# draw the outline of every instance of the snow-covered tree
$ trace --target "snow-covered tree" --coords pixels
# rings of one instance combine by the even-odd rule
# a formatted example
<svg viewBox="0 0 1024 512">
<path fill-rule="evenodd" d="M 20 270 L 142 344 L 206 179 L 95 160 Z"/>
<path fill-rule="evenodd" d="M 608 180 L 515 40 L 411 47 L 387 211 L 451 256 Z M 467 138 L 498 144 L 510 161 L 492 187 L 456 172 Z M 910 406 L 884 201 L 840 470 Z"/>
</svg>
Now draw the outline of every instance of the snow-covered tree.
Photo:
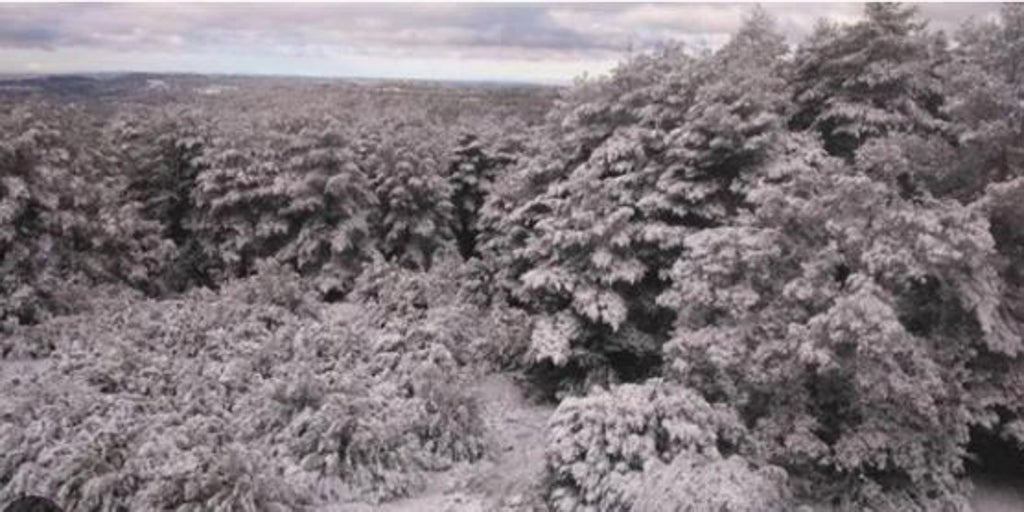
<svg viewBox="0 0 1024 512">
<path fill-rule="evenodd" d="M 133 284 L 152 294 L 170 291 L 180 291 L 197 284 L 209 286 L 213 284 L 207 271 L 195 229 L 198 212 L 193 199 L 194 188 L 202 168 L 206 133 L 196 116 L 180 112 L 150 111 L 135 112 L 129 111 L 125 119 L 118 120 L 112 129 L 112 142 L 118 165 L 125 179 L 123 213 L 131 213 L 136 223 L 155 223 L 159 228 L 158 235 L 163 241 L 172 244 L 174 248 L 171 260 L 164 263 L 163 268 L 143 279 L 132 278 Z"/>
<path fill-rule="evenodd" d="M 931 188 L 940 194 L 953 196 L 965 201 L 976 200 L 992 181 L 1005 181 L 1020 176 L 1020 169 L 1024 164 L 1024 85 L 1024 73 L 1021 69 L 1024 58 L 1024 8 L 1016 4 L 1005 4 L 998 20 L 977 22 L 970 20 L 956 34 L 957 46 L 953 49 L 951 62 L 943 68 L 947 100 L 946 111 L 953 122 L 956 150 L 949 159 L 948 171 L 932 180 Z"/>
<path fill-rule="evenodd" d="M 101 249 L 115 233 L 98 222 L 109 196 L 105 186 L 116 190 L 117 182 L 110 174 L 110 163 L 96 143 L 102 138 L 86 114 L 78 108 L 55 105 L 28 104 L 1 115 L 0 138 L 0 323 L 32 323 L 69 308 L 76 302 L 73 288 L 90 286 L 97 280 L 111 282 L 117 280 L 109 274 L 111 263 Z"/>
<path fill-rule="evenodd" d="M 970 427 L 989 414 L 971 391 L 969 374 L 979 352 L 1014 357 L 1024 349 L 1015 328 L 999 311 L 1000 280 L 993 259 L 995 250 L 985 217 L 953 200 L 903 194 L 896 177 L 904 171 L 899 147 L 877 139 L 864 146 L 853 166 L 827 156 L 810 137 L 791 136 L 784 152 L 757 177 L 758 187 L 747 196 L 754 204 L 754 215 L 729 225 L 707 229 L 686 237 L 686 250 L 671 270 L 672 286 L 658 301 L 679 312 L 676 333 L 666 347 L 670 375 L 701 391 L 708 400 L 735 405 L 770 461 L 807 483 L 807 497 L 868 505 L 879 510 L 930 510 L 942 503 L 959 503 L 963 496 L 959 480 Z"/>
<path fill-rule="evenodd" d="M 357 163 L 357 156 L 350 141 L 339 127 L 329 127 L 318 133 L 301 132 L 285 152 L 287 173 L 280 178 L 287 182 L 288 203 L 279 214 L 289 222 L 289 242 L 274 258 L 291 265 L 302 274 L 319 274 L 321 291 L 326 294 L 346 292 L 364 264 L 371 258 L 372 247 L 370 219 L 375 205 L 367 177 Z"/>
<path fill-rule="evenodd" d="M 497 172 L 503 169 L 511 163 L 509 156 L 496 152 L 484 144 L 488 143 L 473 134 L 466 134 L 459 141 L 454 155 L 449 164 L 448 177 L 452 195 L 451 200 L 453 208 L 453 224 L 451 229 L 461 256 L 465 259 L 481 255 L 477 246 L 482 227 L 480 218 L 482 209 Z"/>
<path fill-rule="evenodd" d="M 783 123 L 785 85 L 779 78 L 785 46 L 766 15 L 757 10 L 731 42 L 713 55 L 697 58 L 674 46 L 629 61 L 604 82 L 581 85 L 554 114 L 548 137 L 556 140 L 520 168 L 527 188 L 537 192 L 510 211 L 506 220 L 509 254 L 502 255 L 516 274 L 518 298 L 543 315 L 536 325 L 534 342 L 536 359 L 556 364 L 617 365 L 622 377 L 636 378 L 654 370 L 673 314 L 653 301 L 667 283 L 663 273 L 679 253 L 685 233 L 725 223 L 745 210 L 746 175 L 762 163 Z"/>
<path fill-rule="evenodd" d="M 798 48 L 791 82 L 794 92 L 795 109 L 790 123 L 797 130 L 809 129 L 821 135 L 830 154 L 850 159 L 858 147 L 870 138 L 901 132 L 937 133 L 946 129 L 946 121 L 941 112 L 943 99 L 941 81 L 937 70 L 946 60 L 946 49 L 941 38 L 925 30 L 925 24 L 917 19 L 915 8 L 893 3 L 870 3 L 865 5 L 865 18 L 855 24 L 839 27 L 824 23 Z"/>
<path fill-rule="evenodd" d="M 622 66 L 608 81 L 582 85 L 552 119 L 549 137 L 555 141 L 521 167 L 530 194 L 505 219 L 510 252 L 502 255 L 516 274 L 514 295 L 542 315 L 534 332 L 534 357 L 541 362 L 548 361 L 557 366 L 572 364 L 590 368 L 609 365 L 608 353 L 620 353 L 620 362 L 657 356 L 658 310 L 641 300 L 655 296 L 659 281 L 656 262 L 662 250 L 661 240 L 671 244 L 672 227 L 646 216 L 640 201 L 652 191 L 664 164 L 668 132 L 681 124 L 699 73 L 696 62 L 679 48 L 671 47 L 651 56 L 642 56 Z M 645 361 L 636 368 L 653 368 L 651 361 Z M 645 324 L 651 328 L 649 333 L 637 328 Z"/>
<path fill-rule="evenodd" d="M 370 186 L 376 197 L 377 208 L 372 217 L 372 228 L 378 249 L 386 259 L 414 268 L 427 269 L 431 266 L 434 253 L 451 242 L 451 227 L 452 209 L 450 187 L 443 174 L 442 164 L 444 147 L 437 147 L 431 139 L 411 140 L 412 134 L 421 132 L 422 126 L 407 126 L 399 123 L 394 126 L 381 126 L 376 134 L 361 138 L 357 152 L 370 180 Z"/>
<path fill-rule="evenodd" d="M 274 133 L 259 132 L 237 133 L 234 140 L 227 140 L 222 137 L 213 139 L 204 157 L 205 170 L 198 176 L 194 197 L 195 203 L 202 211 L 202 220 L 197 229 L 201 236 L 204 252 L 214 258 L 214 269 L 217 281 L 252 274 L 257 260 L 273 257 L 288 241 L 289 223 L 279 214 L 288 204 L 286 185 L 282 179 L 281 146 L 285 143 Z"/>
</svg>

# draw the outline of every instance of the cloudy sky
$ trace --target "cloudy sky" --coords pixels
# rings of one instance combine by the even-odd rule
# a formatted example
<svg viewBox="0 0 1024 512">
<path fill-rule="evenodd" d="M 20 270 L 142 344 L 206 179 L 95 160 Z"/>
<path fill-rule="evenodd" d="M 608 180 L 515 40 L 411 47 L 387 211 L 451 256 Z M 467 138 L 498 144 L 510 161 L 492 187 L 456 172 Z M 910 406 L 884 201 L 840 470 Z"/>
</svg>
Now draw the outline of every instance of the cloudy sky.
<svg viewBox="0 0 1024 512">
<path fill-rule="evenodd" d="M 329 4 L 0 4 L 0 73 L 36 73 L 114 71 L 176 71 L 219 73 L 523 81 L 565 84 L 582 73 L 601 74 L 632 49 L 643 48 L 663 39 L 682 40 L 696 46 L 716 46 L 738 27 L 751 4 L 585 4 L 579 3 L 477 4 Z M 776 17 L 781 30 L 795 42 L 810 31 L 819 17 L 847 23 L 858 19 L 863 4 L 771 4 L 763 6 Z M 997 12 L 996 4 L 922 4 L 919 10 L 934 28 L 950 30 L 970 16 L 985 17 Z"/>
</svg>

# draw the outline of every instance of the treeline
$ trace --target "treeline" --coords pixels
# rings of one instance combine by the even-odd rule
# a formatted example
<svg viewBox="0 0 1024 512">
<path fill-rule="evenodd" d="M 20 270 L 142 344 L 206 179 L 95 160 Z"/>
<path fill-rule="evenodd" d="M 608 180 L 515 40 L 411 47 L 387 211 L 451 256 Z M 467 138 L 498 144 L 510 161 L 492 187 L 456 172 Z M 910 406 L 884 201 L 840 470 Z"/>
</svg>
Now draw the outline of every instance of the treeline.
<svg viewBox="0 0 1024 512">
<path fill-rule="evenodd" d="M 51 314 L 72 311 L 78 298 L 97 284 L 126 285 L 154 297 L 165 297 L 198 286 L 215 289 L 230 279 L 251 275 L 260 260 L 272 259 L 316 280 L 324 299 L 337 300 L 345 296 L 362 267 L 376 257 L 416 269 L 429 269 L 435 252 L 455 239 L 467 257 L 475 253 L 476 220 L 486 186 L 498 168 L 510 165 L 516 157 L 496 140 L 498 127 L 478 118 L 477 126 L 443 125 L 427 114 L 436 104 L 376 120 L 367 113 L 318 113 L 314 104 L 285 111 L 302 100 L 301 95 L 252 114 L 181 104 L 153 107 L 132 104 L 108 118 L 76 105 L 45 103 L 14 104 L 3 118 L 4 141 L 0 148 L 2 232 L 2 275 L 0 315 L 8 326 L 35 323 Z M 501 129 L 505 133 L 528 128 L 511 120 Z"/>
<path fill-rule="evenodd" d="M 322 301 L 377 302 L 374 282 L 428 275 L 442 253 L 461 255 L 457 301 L 530 316 L 530 337 L 525 347 L 489 348 L 504 364 L 521 365 L 560 405 L 552 421 L 546 501 L 557 510 L 666 510 L 679 503 L 702 503 L 696 510 L 792 510 L 796 503 L 852 510 L 962 510 L 967 507 L 964 465 L 972 432 L 991 431 L 1017 447 L 1024 444 L 1024 340 L 1024 232 L 1017 221 L 1024 212 L 1024 7 L 1006 4 L 997 20 L 967 23 L 952 37 L 930 30 L 910 7 L 869 3 L 860 22 L 840 26 L 823 23 L 793 50 L 764 12 L 756 9 L 724 48 L 699 55 L 675 44 L 632 58 L 606 77 L 567 89 L 541 124 L 506 118 L 447 124 L 425 114 L 346 115 L 305 96 L 246 109 L 128 109 L 108 123 L 70 107 L 20 107 L 5 117 L 0 155 L 0 312 L 11 326 L 72 309 L 74 286 L 121 283 L 160 298 L 194 288 L 219 288 L 274 263 L 294 270 Z M 396 292 L 387 308 L 431 310 L 429 299 Z"/>
</svg>

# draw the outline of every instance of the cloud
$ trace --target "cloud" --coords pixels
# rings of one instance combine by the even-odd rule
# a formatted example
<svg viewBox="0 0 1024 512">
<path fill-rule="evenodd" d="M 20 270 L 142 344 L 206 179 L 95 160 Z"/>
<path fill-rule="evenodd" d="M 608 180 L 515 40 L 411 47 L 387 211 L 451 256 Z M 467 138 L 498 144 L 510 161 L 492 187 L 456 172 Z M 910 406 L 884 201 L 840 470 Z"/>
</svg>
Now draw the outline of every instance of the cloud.
<svg viewBox="0 0 1024 512">
<path fill-rule="evenodd" d="M 263 56 L 268 63 L 295 57 L 325 63 L 348 58 L 433 61 L 437 59 L 508 62 L 522 69 L 527 62 L 548 70 L 558 62 L 575 71 L 582 61 L 604 66 L 633 49 L 644 48 L 667 39 L 681 40 L 697 46 L 716 46 L 740 26 L 751 5 L 741 4 L 345 4 L 12 4 L 0 5 L 0 62 L 10 60 L 15 53 L 102 54 L 107 61 L 121 61 L 130 67 L 155 54 L 194 55 L 220 62 L 233 55 Z M 810 32 L 820 17 L 842 22 L 856 21 L 863 9 L 862 4 L 801 4 L 765 4 L 765 8 L 776 17 L 780 29 L 794 42 Z M 970 16 L 983 16 L 997 11 L 995 4 L 925 4 L 920 11 L 937 27 L 948 31 Z M 59 69 L 59 57 L 49 67 Z"/>
<path fill-rule="evenodd" d="M 414 49 L 505 47 L 525 49 L 589 49 L 603 46 L 600 42 L 585 39 L 576 31 L 553 22 L 542 5 L 513 5 L 357 4 L 313 4 L 303 5 L 269 4 L 90 4 L 63 5 L 0 5 L 0 31 L 0 46 L 50 49 L 66 46 L 113 48 L 126 51 L 159 48 L 172 40 L 183 40 L 195 46 L 258 44 L 297 45 L 314 43 L 367 48 L 372 47 Z"/>
<path fill-rule="evenodd" d="M 41 27 L 22 27 L 11 24 L 0 25 L 0 45 L 19 48 L 43 48 L 50 49 L 53 43 L 59 39 L 59 34 L 52 29 Z"/>
</svg>

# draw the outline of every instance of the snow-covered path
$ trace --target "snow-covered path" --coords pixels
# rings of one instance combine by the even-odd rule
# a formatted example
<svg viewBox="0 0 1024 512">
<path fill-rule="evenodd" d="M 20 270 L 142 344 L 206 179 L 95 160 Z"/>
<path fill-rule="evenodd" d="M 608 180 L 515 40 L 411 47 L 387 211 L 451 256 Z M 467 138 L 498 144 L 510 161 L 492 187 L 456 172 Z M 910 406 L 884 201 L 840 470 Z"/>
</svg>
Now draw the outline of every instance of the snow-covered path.
<svg viewBox="0 0 1024 512">
<path fill-rule="evenodd" d="M 542 510 L 539 506 L 539 485 L 543 476 L 546 423 L 554 407 L 530 404 L 509 374 L 494 374 L 484 378 L 476 385 L 476 392 L 484 409 L 484 416 L 492 439 L 489 445 L 497 448 L 488 457 L 476 463 L 459 465 L 446 472 L 430 475 L 425 491 L 416 496 L 375 506 L 366 504 L 338 504 L 321 508 L 318 512 L 477 512 Z"/>
</svg>

